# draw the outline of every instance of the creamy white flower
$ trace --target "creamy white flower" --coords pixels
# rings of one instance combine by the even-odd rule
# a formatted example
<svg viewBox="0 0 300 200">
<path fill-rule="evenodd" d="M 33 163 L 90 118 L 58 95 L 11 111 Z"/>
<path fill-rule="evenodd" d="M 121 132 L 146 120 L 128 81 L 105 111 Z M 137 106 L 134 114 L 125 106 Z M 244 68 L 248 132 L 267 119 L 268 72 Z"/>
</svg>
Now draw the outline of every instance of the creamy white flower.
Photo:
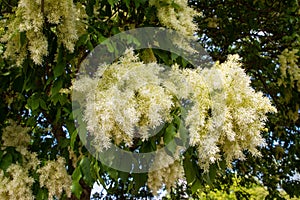
<svg viewBox="0 0 300 200">
<path fill-rule="evenodd" d="M 42 187 L 46 187 L 48 190 L 48 198 L 53 199 L 54 197 L 59 199 L 64 190 L 69 198 L 71 195 L 71 191 L 72 181 L 71 176 L 67 173 L 65 165 L 65 159 L 61 157 L 58 157 L 56 161 L 47 161 L 46 165 L 37 170 L 37 171 L 40 175 L 39 180 L 41 188 Z"/>
</svg>

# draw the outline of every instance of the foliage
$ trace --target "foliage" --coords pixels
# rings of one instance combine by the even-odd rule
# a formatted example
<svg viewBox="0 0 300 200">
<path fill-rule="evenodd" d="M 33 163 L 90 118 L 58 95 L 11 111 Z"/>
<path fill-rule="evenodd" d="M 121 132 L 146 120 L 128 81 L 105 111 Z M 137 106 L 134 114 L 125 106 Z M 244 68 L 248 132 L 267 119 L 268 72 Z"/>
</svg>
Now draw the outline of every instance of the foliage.
<svg viewBox="0 0 300 200">
<path fill-rule="evenodd" d="M 299 180 L 292 179 L 293 175 L 299 172 L 299 152 L 300 148 L 299 127 L 299 94 L 300 89 L 299 84 L 299 19 L 299 1 L 295 0 L 289 1 L 271 1 L 267 0 L 247 1 L 249 0 L 227 1 L 210 0 L 208 1 L 189 1 L 204 14 L 196 19 L 199 26 L 200 43 L 208 50 L 213 59 L 218 60 L 225 60 L 227 54 L 234 53 L 238 53 L 242 58 L 243 67 L 251 77 L 252 85 L 255 89 L 263 91 L 271 100 L 278 110 L 278 114 L 272 114 L 267 124 L 268 132 L 263 133 L 267 143 L 267 146 L 261 150 L 263 156 L 259 159 L 248 156 L 246 162 L 236 162 L 234 168 L 245 181 L 253 181 L 252 177 L 255 176 L 262 180 L 264 185 L 268 188 L 269 194 L 268 198 L 281 198 L 277 188 L 283 188 L 286 192 L 292 196 L 299 196 L 300 186 Z"/>
<path fill-rule="evenodd" d="M 299 182 L 290 180 L 290 176 L 299 171 L 299 68 L 297 67 L 299 40 L 298 30 L 299 10 L 297 1 L 282 2 L 274 1 L 189 1 L 198 12 L 178 0 L 149 1 L 143 0 L 63 0 L 0 0 L 0 33 L 1 39 L 0 56 L 0 134 L 1 138 L 0 155 L 0 196 L 4 199 L 20 199 L 22 194 L 24 198 L 49 199 L 53 198 L 68 199 L 90 199 L 91 188 L 96 181 L 105 188 L 108 197 L 120 199 L 149 197 L 153 196 L 149 188 L 149 180 L 154 180 L 155 174 L 137 174 L 119 171 L 105 166 L 88 152 L 78 135 L 85 131 L 82 127 L 76 128 L 74 118 L 79 119 L 82 114 L 79 110 L 72 110 L 72 85 L 83 61 L 93 48 L 115 34 L 134 28 L 152 26 L 163 26 L 174 29 L 185 35 L 195 32 L 197 26 L 191 22 L 195 15 L 199 28 L 200 42 L 211 54 L 214 59 L 222 62 L 216 64 L 228 86 L 225 90 L 229 96 L 227 103 L 228 109 L 226 125 L 234 127 L 234 131 L 225 132 L 231 128 L 222 130 L 216 138 L 211 139 L 206 134 L 216 118 L 209 118 L 219 112 L 215 109 L 205 109 L 196 103 L 194 110 L 201 111 L 203 115 L 190 115 L 190 127 L 194 128 L 194 137 L 190 147 L 172 169 L 172 173 L 183 172 L 187 183 L 185 187 L 172 188 L 166 177 L 168 168 L 159 173 L 161 177 L 156 177 L 168 184 L 165 186 L 179 196 L 180 192 L 199 199 L 199 190 L 209 183 L 217 188 L 230 188 L 232 184 L 232 173 L 228 170 L 224 171 L 227 165 L 232 164 L 232 168 L 240 175 L 247 175 L 240 179 L 241 185 L 254 180 L 253 176 L 257 176 L 268 187 L 269 197 L 279 197 L 278 186 L 284 189 L 291 195 L 300 195 L 294 188 L 299 186 Z M 159 135 L 137 144 L 146 152 L 156 150 L 160 145 L 161 137 L 164 145 L 174 138 L 182 123 L 178 118 L 178 109 L 173 109 L 173 119 L 162 130 Z M 185 60 L 167 52 L 147 49 L 138 51 L 141 59 L 146 63 L 155 61 L 171 66 L 177 63 L 182 68 L 188 66 Z M 246 149 L 256 154 L 256 146 L 261 144 L 262 140 L 259 134 L 264 125 L 265 113 L 273 110 L 266 97 L 275 105 L 278 113 L 269 115 L 268 129 L 263 132 L 268 145 L 261 149 L 262 159 L 254 158 Z M 177 68 L 177 77 L 184 73 L 189 79 L 196 89 L 201 79 L 199 72 Z M 265 97 L 249 87 L 250 79 L 241 69 L 236 57 L 229 57 L 229 61 L 224 62 L 229 54 L 237 53 L 241 56 L 244 69 L 251 76 L 252 85 L 256 91 L 264 91 Z M 200 100 L 210 90 L 204 87 L 196 91 L 194 98 Z M 116 44 L 104 43 L 112 52 L 117 50 Z M 194 125 L 200 116 L 205 126 Z M 245 153 L 247 161 L 231 161 L 235 158 L 242 158 Z M 202 76 L 213 79 L 205 69 Z M 238 91 L 243 95 L 240 105 Z M 206 102 L 209 108 L 211 102 Z M 126 145 L 120 141 L 119 145 Z M 231 149 L 232 143 L 236 147 Z M 244 112 L 236 108 L 242 108 Z M 213 182 L 215 176 L 217 181 Z"/>
</svg>

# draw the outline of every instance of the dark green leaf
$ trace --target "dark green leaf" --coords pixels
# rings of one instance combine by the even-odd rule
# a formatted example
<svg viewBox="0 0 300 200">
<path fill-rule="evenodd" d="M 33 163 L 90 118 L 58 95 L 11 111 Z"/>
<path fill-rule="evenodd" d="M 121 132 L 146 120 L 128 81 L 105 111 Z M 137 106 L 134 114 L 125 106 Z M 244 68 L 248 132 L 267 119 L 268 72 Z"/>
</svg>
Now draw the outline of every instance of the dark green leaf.
<svg viewBox="0 0 300 200">
<path fill-rule="evenodd" d="M 91 187 L 92 187 L 95 181 L 92 177 L 91 174 L 91 169 L 92 171 L 90 161 L 88 157 L 84 157 L 80 162 L 80 166 L 82 171 L 83 177 L 84 180 L 86 184 L 87 184 Z"/>
<path fill-rule="evenodd" d="M 56 78 L 60 76 L 64 73 L 66 64 L 64 62 L 60 62 L 56 64 L 53 70 L 54 74 L 54 78 Z"/>
<path fill-rule="evenodd" d="M 13 158 L 14 157 L 10 154 L 5 154 L 1 160 L 0 164 L 0 168 L 5 171 L 6 171 L 8 167 L 12 164 Z"/>
</svg>

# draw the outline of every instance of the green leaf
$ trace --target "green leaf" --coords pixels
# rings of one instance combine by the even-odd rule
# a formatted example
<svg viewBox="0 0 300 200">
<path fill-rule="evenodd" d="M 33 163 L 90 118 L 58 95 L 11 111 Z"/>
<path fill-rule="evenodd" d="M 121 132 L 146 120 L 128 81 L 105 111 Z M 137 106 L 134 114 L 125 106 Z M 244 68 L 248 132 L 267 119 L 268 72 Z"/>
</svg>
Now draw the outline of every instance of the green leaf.
<svg viewBox="0 0 300 200">
<path fill-rule="evenodd" d="M 48 198 L 48 191 L 45 189 L 39 188 L 38 192 L 36 196 L 36 199 L 41 200 L 47 200 Z"/>
<path fill-rule="evenodd" d="M 27 103 L 30 109 L 35 110 L 39 107 L 40 101 L 39 97 L 35 94 L 34 94 L 28 99 Z"/>
<path fill-rule="evenodd" d="M 76 198 L 79 199 L 80 199 L 80 197 L 82 193 L 82 188 L 80 184 L 78 183 L 80 182 L 77 182 L 73 181 L 71 191 L 72 189 L 72 193 L 75 194 Z"/>
<path fill-rule="evenodd" d="M 78 134 L 78 131 L 76 130 L 72 132 L 71 137 L 70 143 L 71 149 L 74 149 L 74 145 Z"/>
<path fill-rule="evenodd" d="M 53 95 L 58 94 L 60 90 L 62 87 L 63 83 L 62 79 L 57 79 L 53 84 L 52 88 L 51 89 L 51 94 Z"/>
<path fill-rule="evenodd" d="M 172 140 L 167 144 L 166 149 L 166 153 L 171 156 L 173 156 L 176 150 L 177 145 L 178 146 L 175 141 L 176 140 Z"/>
<path fill-rule="evenodd" d="M 132 0 L 123 0 L 125 3 L 127 8 L 130 9 L 130 1 Z"/>
<path fill-rule="evenodd" d="M 114 6 L 119 0 L 108 0 L 108 2 L 113 8 Z"/>
<path fill-rule="evenodd" d="M 191 158 L 188 154 L 184 160 L 183 159 L 183 164 L 186 178 L 187 182 L 187 184 L 192 184 L 196 179 L 196 173 L 195 173 L 193 164 L 191 160 L 190 160 Z"/>
<path fill-rule="evenodd" d="M 135 192 L 138 193 L 139 189 L 145 185 L 147 181 L 147 174 L 141 173 L 137 174 L 132 174 L 134 184 Z"/>
<path fill-rule="evenodd" d="M 196 193 L 198 190 L 199 189 L 200 189 L 202 185 L 201 186 L 201 181 L 198 179 L 196 179 L 195 183 L 194 181 L 191 187 L 192 194 Z"/>
<path fill-rule="evenodd" d="M 40 99 L 39 104 L 42 109 L 47 110 L 48 108 L 44 100 L 42 99 Z"/>
<path fill-rule="evenodd" d="M 0 164 L 0 168 L 5 171 L 6 171 L 8 167 L 12 164 L 13 158 L 14 157 L 10 154 L 5 154 L 1 160 Z"/>
<path fill-rule="evenodd" d="M 91 168 L 90 161 L 88 157 L 84 157 L 80 162 L 80 166 L 82 171 L 83 177 L 84 180 L 86 184 L 87 184 L 91 187 L 92 187 L 95 181 L 92 177 L 91 174 Z"/>
<path fill-rule="evenodd" d="M 66 64 L 63 62 L 59 62 L 58 64 L 57 62 L 57 66 L 56 64 L 53 70 L 54 74 L 55 79 L 56 78 L 60 76 L 64 73 Z"/>
<path fill-rule="evenodd" d="M 166 129 L 164 136 L 163 134 L 164 143 L 167 144 L 174 139 L 174 137 L 176 134 L 176 127 L 172 124 L 170 124 Z"/>
<path fill-rule="evenodd" d="M 76 168 L 73 172 L 72 175 L 72 180 L 76 182 L 79 182 L 82 177 L 81 170 L 79 166 L 77 167 Z"/>
<path fill-rule="evenodd" d="M 84 34 L 80 36 L 77 42 L 77 46 L 85 45 L 89 38 L 89 34 L 87 33 L 88 34 Z"/>
<path fill-rule="evenodd" d="M 177 54 L 173 53 L 171 53 L 171 57 L 172 61 L 175 61 L 179 56 Z"/>
<path fill-rule="evenodd" d="M 25 43 L 26 41 L 26 33 L 24 32 L 20 32 L 20 44 L 21 48 Z"/>
</svg>

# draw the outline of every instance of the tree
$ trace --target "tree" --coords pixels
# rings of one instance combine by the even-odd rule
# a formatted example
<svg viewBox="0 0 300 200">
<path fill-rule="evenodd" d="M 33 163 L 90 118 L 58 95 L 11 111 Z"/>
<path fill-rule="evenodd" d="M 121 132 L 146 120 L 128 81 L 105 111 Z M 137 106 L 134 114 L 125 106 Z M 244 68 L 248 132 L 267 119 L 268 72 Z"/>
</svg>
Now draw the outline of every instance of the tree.
<svg viewBox="0 0 300 200">
<path fill-rule="evenodd" d="M 238 27 L 244 33 L 251 34 L 244 37 L 232 33 L 232 21 L 236 12 L 255 14 L 256 9 L 250 13 L 248 3 L 242 10 L 231 10 L 226 18 L 224 13 L 231 7 L 219 2 L 190 2 L 199 12 L 188 6 L 186 2 L 177 0 L 170 1 L 111 0 L 107 1 L 91 0 L 67 1 L 51 0 L 19 0 L 9 1 L 1 0 L 1 42 L 0 78 L 1 82 L 0 123 L 1 146 L 0 153 L 0 196 L 4 199 L 52 199 L 90 199 L 91 189 L 96 181 L 106 189 L 109 197 L 118 199 L 152 197 L 164 184 L 166 191 L 185 192 L 190 196 L 197 196 L 200 189 L 207 184 L 222 185 L 230 173 L 224 175 L 227 165 L 241 174 L 247 174 L 250 178 L 258 176 L 269 189 L 270 195 L 279 195 L 276 189 L 279 175 L 285 178 L 282 182 L 282 188 L 292 195 L 299 195 L 291 187 L 299 182 L 292 182 L 286 174 L 299 171 L 297 146 L 298 136 L 294 133 L 298 131 L 297 74 L 297 18 L 291 4 L 286 4 L 284 10 L 263 12 L 262 20 L 254 21 L 248 25 L 243 22 Z M 179 48 L 186 53 L 196 46 L 196 41 L 191 45 L 182 39 L 196 32 L 197 26 L 192 22 L 195 15 L 200 29 L 199 36 L 205 33 L 200 41 L 216 60 L 221 60 L 208 69 L 196 69 L 189 60 L 180 55 L 160 49 L 146 48 L 127 51 L 109 39 L 119 33 L 141 27 L 165 27 L 175 30 L 172 47 Z M 151 157 L 153 171 L 140 173 L 115 169 L 96 156 L 105 150 L 108 161 L 116 155 L 109 154 L 109 142 L 128 152 L 144 153 L 163 150 Z M 106 65 L 105 73 L 98 70 L 87 71 L 94 60 L 94 48 L 99 45 L 111 55 L 118 55 L 115 62 Z M 281 29 L 273 33 L 269 26 L 262 24 L 266 29 L 261 33 L 259 24 L 270 16 L 277 15 Z M 265 160 L 254 157 L 259 153 L 256 148 L 263 143 L 261 130 L 269 145 L 261 149 Z M 142 43 L 143 38 L 133 35 L 124 37 L 120 38 L 135 44 Z M 241 68 L 240 58 L 229 53 L 239 53 L 244 67 L 250 76 L 254 90 L 249 86 L 250 79 Z M 275 112 L 275 108 L 270 105 L 270 98 L 279 112 L 269 115 L 268 130 L 264 129 L 267 113 Z M 157 128 L 162 124 L 161 128 L 154 137 L 148 135 L 147 128 Z M 269 2 L 258 1 L 254 3 L 262 10 L 268 9 Z M 275 151 L 276 160 L 286 159 L 290 161 L 276 166 L 271 157 Z M 182 190 L 175 185 L 177 179 L 186 181 L 186 187 Z M 216 34 L 216 30 L 228 33 L 229 39 Z M 268 173 L 273 174 L 276 179 L 265 177 Z M 236 160 L 245 156 L 248 162 Z M 161 73 L 168 73 L 168 78 L 162 78 Z M 88 76 L 77 76 L 82 73 L 88 71 Z M 148 31 L 154 37 L 160 33 Z M 134 166 L 138 168 L 144 166 L 137 162 Z M 222 80 L 221 84 L 216 84 L 217 77 Z M 158 40 L 156 46 L 167 41 Z M 217 175 L 219 182 L 211 182 Z M 279 136 L 279 130 L 288 134 Z M 163 69 L 159 63 L 170 67 Z M 259 63 L 251 64 L 259 57 Z M 288 18 L 289 26 L 283 23 Z M 266 173 L 270 166 L 274 170 Z M 218 21 L 219 14 L 224 21 Z M 179 147 L 187 147 L 184 152 Z M 271 69 L 278 70 L 276 75 Z M 287 106 L 291 112 L 286 113 Z M 282 50 L 277 50 L 278 44 Z M 296 30 L 291 34 L 290 29 Z"/>
<path fill-rule="evenodd" d="M 283 189 L 292 196 L 299 196 L 299 180 L 295 180 L 290 177 L 299 172 L 299 70 L 299 1 L 241 1 L 190 1 L 204 14 L 197 19 L 199 29 L 200 43 L 206 47 L 212 57 L 216 60 L 224 60 L 227 54 L 238 53 L 242 58 L 243 67 L 251 77 L 253 87 L 263 92 L 268 95 L 278 110 L 277 114 L 272 114 L 269 118 L 267 125 L 269 131 L 265 133 L 264 137 L 267 142 L 267 146 L 261 150 L 263 156 L 259 159 L 253 159 L 250 155 L 245 162 L 236 162 L 236 169 L 241 177 L 249 181 L 255 176 L 262 180 L 264 185 L 268 188 L 269 194 L 268 198 L 279 198 L 278 187 Z"/>
</svg>

